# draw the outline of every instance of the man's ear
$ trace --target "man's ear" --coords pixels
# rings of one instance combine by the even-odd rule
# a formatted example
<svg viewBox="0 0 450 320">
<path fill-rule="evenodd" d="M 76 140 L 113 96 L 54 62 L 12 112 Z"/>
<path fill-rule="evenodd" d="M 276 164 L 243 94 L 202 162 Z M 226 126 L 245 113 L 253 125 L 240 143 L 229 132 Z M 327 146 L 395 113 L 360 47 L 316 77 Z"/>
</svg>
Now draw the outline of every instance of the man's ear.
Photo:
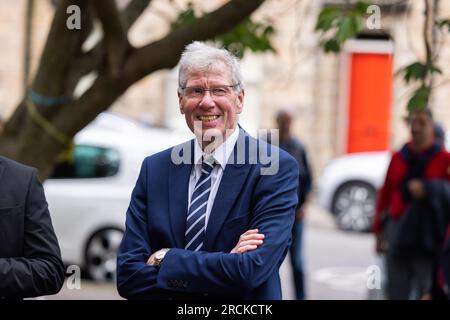
<svg viewBox="0 0 450 320">
<path fill-rule="evenodd" d="M 182 93 L 181 95 L 179 91 L 177 91 L 178 98 L 179 102 L 179 107 L 181 114 L 184 114 L 185 113 L 184 110 L 182 103 Z"/>
<path fill-rule="evenodd" d="M 240 114 L 242 112 L 244 99 L 245 94 L 244 89 L 241 89 L 241 90 L 237 97 L 237 113 Z"/>
</svg>

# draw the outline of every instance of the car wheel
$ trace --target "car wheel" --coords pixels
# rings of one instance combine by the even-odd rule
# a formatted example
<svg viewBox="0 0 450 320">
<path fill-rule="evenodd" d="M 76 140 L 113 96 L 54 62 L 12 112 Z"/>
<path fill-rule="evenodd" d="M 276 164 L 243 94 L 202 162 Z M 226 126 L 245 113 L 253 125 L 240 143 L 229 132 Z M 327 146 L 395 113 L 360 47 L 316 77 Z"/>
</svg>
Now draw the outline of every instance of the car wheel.
<svg viewBox="0 0 450 320">
<path fill-rule="evenodd" d="M 123 231 L 115 228 L 107 228 L 109 229 L 104 229 L 97 232 L 91 237 L 86 247 L 85 256 L 85 266 L 87 274 L 90 278 L 96 281 L 111 282 L 116 280 L 116 263 L 117 251 L 123 236 Z"/>
<path fill-rule="evenodd" d="M 345 230 L 364 232 L 368 231 L 371 229 L 375 207 L 376 192 L 375 188 L 368 184 L 363 182 L 349 182 L 340 187 L 335 194 L 332 207 L 332 211 L 335 216 L 339 228 Z"/>
</svg>

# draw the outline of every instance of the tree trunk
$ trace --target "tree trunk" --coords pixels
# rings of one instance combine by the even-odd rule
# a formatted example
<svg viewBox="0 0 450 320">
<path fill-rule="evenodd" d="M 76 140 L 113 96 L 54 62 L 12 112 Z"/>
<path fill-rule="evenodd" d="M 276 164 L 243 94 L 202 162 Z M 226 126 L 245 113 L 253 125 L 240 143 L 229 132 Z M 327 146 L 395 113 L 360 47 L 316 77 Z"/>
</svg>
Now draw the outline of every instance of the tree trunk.
<svg viewBox="0 0 450 320">
<path fill-rule="evenodd" d="M 34 0 L 27 0 L 26 7 L 25 17 L 24 40 L 24 58 L 23 79 L 24 93 L 28 87 L 30 71 L 31 59 L 32 48 L 33 28 L 32 29 L 34 10 Z"/>
<path fill-rule="evenodd" d="M 196 20 L 188 26 L 174 30 L 161 39 L 140 48 L 133 48 L 125 43 L 127 49 L 118 55 L 111 49 L 117 47 L 119 41 L 127 42 L 126 31 L 143 11 L 150 1 L 132 0 L 118 21 L 118 15 L 100 15 L 104 34 L 115 32 L 121 27 L 126 30 L 119 35 L 106 36 L 106 45 L 100 44 L 89 53 L 82 52 L 81 47 L 86 35 L 85 25 L 90 31 L 91 15 L 86 13 L 83 17 L 82 30 L 67 30 L 66 25 L 67 14 L 66 9 L 68 5 L 79 5 L 84 13 L 92 12 L 89 0 L 63 0 L 59 4 L 54 17 L 51 28 L 35 79 L 31 88 L 35 98 L 26 95 L 6 124 L 0 138 L 0 154 L 37 168 L 43 181 L 51 174 L 54 163 L 60 154 L 70 146 L 69 142 L 76 133 L 87 125 L 100 113 L 106 110 L 134 83 L 153 72 L 161 69 L 172 68 L 177 64 L 181 53 L 185 46 L 194 40 L 207 40 L 230 30 L 245 19 L 262 4 L 265 0 L 232 0 L 216 10 Z M 80 97 L 76 99 L 72 96 L 75 86 L 82 76 L 93 70 L 99 75 L 91 87 Z M 109 5 L 108 10 L 114 10 L 113 1 L 104 1 Z M 101 5 L 95 3 L 96 11 L 101 10 Z M 107 21 L 108 17 L 115 21 Z"/>
</svg>

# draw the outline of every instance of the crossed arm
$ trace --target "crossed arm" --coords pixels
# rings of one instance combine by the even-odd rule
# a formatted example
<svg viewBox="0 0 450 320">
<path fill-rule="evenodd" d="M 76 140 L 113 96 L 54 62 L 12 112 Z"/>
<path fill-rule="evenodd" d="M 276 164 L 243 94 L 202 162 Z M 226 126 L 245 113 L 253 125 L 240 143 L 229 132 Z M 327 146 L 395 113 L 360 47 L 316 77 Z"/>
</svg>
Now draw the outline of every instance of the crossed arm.
<svg viewBox="0 0 450 320">
<path fill-rule="evenodd" d="M 238 242 L 234 248 L 229 253 L 235 253 L 242 254 L 246 252 L 255 250 L 263 244 L 264 234 L 260 234 L 258 229 L 250 229 L 243 233 L 239 238 Z M 158 266 L 157 257 L 156 259 L 158 253 L 164 251 L 168 251 L 171 249 L 161 249 L 152 254 L 148 260 L 146 265 L 153 266 Z"/>
<path fill-rule="evenodd" d="M 273 176 L 262 176 L 255 191 L 254 217 L 248 231 L 242 234 L 236 245 L 230 253 L 218 252 L 198 252 L 174 248 L 168 251 L 160 268 L 149 265 L 153 253 L 147 235 L 146 197 L 145 192 L 135 192 L 145 188 L 135 188 L 127 215 L 127 227 L 118 256 L 118 291 L 124 298 L 159 298 L 158 294 L 163 290 L 183 292 L 227 294 L 240 294 L 244 291 L 250 290 L 259 286 L 271 276 L 280 263 L 290 243 L 291 229 L 294 218 L 294 213 L 297 202 L 298 169 L 294 160 L 290 159 L 280 166 L 280 172 Z M 183 279 L 190 284 L 181 288 L 169 287 L 170 279 Z M 144 187 L 146 182 L 141 175 L 138 181 Z"/>
<path fill-rule="evenodd" d="M 241 235 L 236 246 L 229 253 L 237 253 L 242 254 L 248 251 L 256 250 L 259 246 L 263 244 L 264 235 L 259 233 L 259 229 L 250 229 Z M 156 266 L 157 262 L 156 257 L 158 253 L 165 249 L 161 249 L 152 254 L 148 260 L 146 265 L 152 266 Z"/>
</svg>

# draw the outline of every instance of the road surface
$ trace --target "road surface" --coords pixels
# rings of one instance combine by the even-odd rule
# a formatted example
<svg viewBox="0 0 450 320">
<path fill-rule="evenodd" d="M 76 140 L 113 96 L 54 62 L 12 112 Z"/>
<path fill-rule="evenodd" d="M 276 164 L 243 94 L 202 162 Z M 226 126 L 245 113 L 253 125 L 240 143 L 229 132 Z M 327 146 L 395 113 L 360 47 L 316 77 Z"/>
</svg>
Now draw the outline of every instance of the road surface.
<svg viewBox="0 0 450 320">
<path fill-rule="evenodd" d="M 372 234 L 363 234 L 344 232 L 336 229 L 334 222 L 330 215 L 316 206 L 312 205 L 309 210 L 305 226 L 304 239 L 307 292 L 307 298 L 315 300 L 330 299 L 369 299 L 380 298 L 380 290 L 376 289 L 381 283 L 378 265 L 380 262 L 373 253 L 374 241 Z M 86 280 L 82 280 L 80 289 L 73 288 L 73 281 L 65 284 L 62 290 L 57 295 L 42 297 L 38 299 L 121 299 L 113 284 L 99 284 Z M 288 257 L 280 269 L 280 275 L 282 280 L 283 298 L 289 300 L 294 299 L 291 269 Z"/>
</svg>

